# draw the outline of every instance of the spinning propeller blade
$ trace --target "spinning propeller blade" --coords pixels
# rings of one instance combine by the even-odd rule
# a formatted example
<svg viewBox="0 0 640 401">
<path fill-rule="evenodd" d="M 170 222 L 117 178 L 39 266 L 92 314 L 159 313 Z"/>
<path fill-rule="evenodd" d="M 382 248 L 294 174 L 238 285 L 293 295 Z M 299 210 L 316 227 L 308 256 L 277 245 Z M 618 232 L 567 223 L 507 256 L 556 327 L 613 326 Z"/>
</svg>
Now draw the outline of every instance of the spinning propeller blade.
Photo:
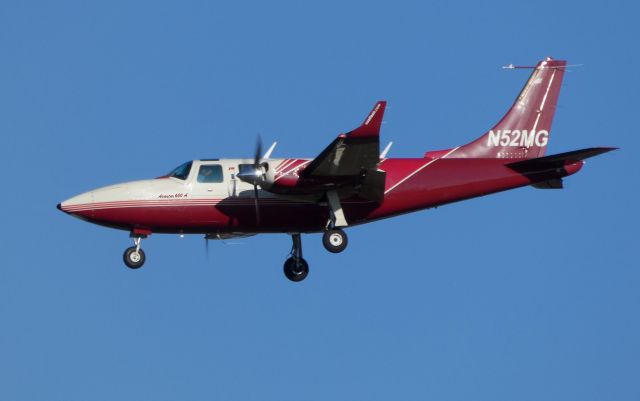
<svg viewBox="0 0 640 401">
<path fill-rule="evenodd" d="M 259 174 L 262 174 L 262 167 L 260 164 L 260 157 L 262 153 L 262 140 L 259 134 L 257 138 L 256 148 L 254 156 L 254 169 L 256 176 L 254 183 L 254 200 L 256 219 L 256 225 L 260 225 L 259 199 L 257 179 Z"/>
<path fill-rule="evenodd" d="M 205 241 L 205 245 L 206 259 L 209 260 L 209 239 L 207 235 L 204 236 Z"/>
<path fill-rule="evenodd" d="M 257 185 L 256 183 L 254 186 L 254 199 L 256 218 L 256 224 L 259 225 L 260 223 L 259 201 L 259 199 Z"/>
<path fill-rule="evenodd" d="M 261 157 L 262 151 L 262 140 L 259 134 L 257 138 L 254 156 L 250 171 L 242 171 L 237 174 L 236 177 L 241 180 L 252 185 L 254 189 L 254 199 L 256 218 L 256 224 L 260 225 L 259 198 L 258 185 L 262 185 L 265 183 L 266 175 L 268 168 L 268 163 L 261 161 L 264 159 Z M 275 145 L 275 144 L 270 147 L 265 156 L 270 155 Z"/>
<path fill-rule="evenodd" d="M 260 161 L 260 156 L 262 153 L 262 140 L 260 135 L 257 136 L 257 137 L 255 153 L 254 154 L 254 167 L 258 169 Z"/>
</svg>

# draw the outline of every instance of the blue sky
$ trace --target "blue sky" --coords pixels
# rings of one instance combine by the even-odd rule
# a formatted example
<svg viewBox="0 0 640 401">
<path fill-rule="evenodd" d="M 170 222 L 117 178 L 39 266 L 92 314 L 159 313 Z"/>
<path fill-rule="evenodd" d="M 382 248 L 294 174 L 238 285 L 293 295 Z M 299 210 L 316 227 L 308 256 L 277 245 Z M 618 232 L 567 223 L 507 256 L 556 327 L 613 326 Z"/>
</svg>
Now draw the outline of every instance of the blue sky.
<svg viewBox="0 0 640 401">
<path fill-rule="evenodd" d="M 0 399 L 5 400 L 405 400 L 637 400 L 640 396 L 640 320 L 640 274 L 637 261 L 638 179 L 636 118 L 638 103 L 637 6 L 632 2 L 231 2 L 182 1 L 36 2 L 0 3 L 0 152 L 6 171 L 0 206 L 3 224 L 0 259 Z M 86 224 L 56 211 L 55 204 L 76 194 L 112 183 L 159 176 L 187 159 L 211 157 L 250 157 L 258 132 L 266 142 L 280 141 L 274 156 L 314 156 L 338 134 L 358 125 L 377 99 L 390 101 L 381 138 L 395 141 L 390 156 L 415 156 L 468 142 L 489 128 L 513 102 L 528 72 L 500 70 L 505 63 L 532 64 L 548 55 L 582 65 L 566 75 L 548 152 L 554 153 L 593 146 L 619 146 L 622 150 L 593 159 L 558 192 L 526 188 L 352 228 L 349 249 L 338 256 L 325 252 L 319 235 L 304 236 L 304 253 L 312 268 L 307 280 L 297 285 L 286 281 L 281 268 L 291 244 L 283 234 L 211 244 L 208 260 L 202 238 L 154 235 L 143 243 L 149 260 L 141 271 L 126 270 L 120 255 L 131 243 L 126 233 Z"/>
</svg>

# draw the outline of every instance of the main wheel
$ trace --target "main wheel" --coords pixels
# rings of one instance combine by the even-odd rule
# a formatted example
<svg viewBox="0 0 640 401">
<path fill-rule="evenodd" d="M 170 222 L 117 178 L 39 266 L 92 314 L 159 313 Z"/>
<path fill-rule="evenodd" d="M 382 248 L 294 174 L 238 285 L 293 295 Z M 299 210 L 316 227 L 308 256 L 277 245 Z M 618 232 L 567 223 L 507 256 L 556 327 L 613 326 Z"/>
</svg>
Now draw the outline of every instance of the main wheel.
<svg viewBox="0 0 640 401">
<path fill-rule="evenodd" d="M 146 258 L 144 251 L 140 249 L 136 252 L 136 246 L 133 246 L 126 249 L 123 255 L 124 262 L 129 268 L 133 269 L 137 269 L 143 266 Z"/>
<path fill-rule="evenodd" d="M 291 257 L 285 261 L 284 266 L 284 273 L 286 277 L 290 280 L 294 282 L 298 282 L 303 280 L 307 277 L 309 270 L 308 264 L 305 260 L 301 258 L 296 262 L 295 258 Z"/>
<path fill-rule="evenodd" d="M 326 249 L 330 252 L 335 253 L 339 253 L 345 250 L 348 244 L 348 239 L 346 234 L 343 230 L 339 229 L 332 229 L 325 232 L 323 236 L 323 244 Z"/>
</svg>

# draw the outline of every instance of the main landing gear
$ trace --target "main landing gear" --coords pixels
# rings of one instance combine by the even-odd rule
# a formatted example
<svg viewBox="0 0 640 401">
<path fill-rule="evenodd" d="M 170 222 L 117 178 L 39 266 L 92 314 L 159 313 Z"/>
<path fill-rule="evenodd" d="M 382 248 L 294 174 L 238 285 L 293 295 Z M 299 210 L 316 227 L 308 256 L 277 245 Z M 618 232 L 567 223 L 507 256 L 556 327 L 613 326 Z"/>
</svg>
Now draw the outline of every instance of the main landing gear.
<svg viewBox="0 0 640 401">
<path fill-rule="evenodd" d="M 343 211 L 337 191 L 333 190 L 334 191 L 328 191 L 326 195 L 330 210 L 330 217 L 323 236 L 323 245 L 330 253 L 339 253 L 345 250 L 348 244 L 348 239 L 346 233 L 338 227 L 346 227 L 348 224 Z"/>
<path fill-rule="evenodd" d="M 297 282 L 304 280 L 308 276 L 309 268 L 308 263 L 302 258 L 302 250 L 301 235 L 298 233 L 292 235 L 292 241 L 293 243 L 290 257 L 284 262 L 284 273 L 287 278 L 292 281 Z"/>
<path fill-rule="evenodd" d="M 135 246 L 130 247 L 125 250 L 123 257 L 124 262 L 129 268 L 133 269 L 137 269 L 143 266 L 145 262 L 146 258 L 144 251 L 141 248 L 141 239 L 147 236 L 134 236 L 134 242 Z"/>
<path fill-rule="evenodd" d="M 323 237 L 323 244 L 327 251 L 334 253 L 339 253 L 345 250 L 348 244 L 348 238 L 345 232 L 341 229 L 337 228 L 333 228 L 328 230 L 324 232 Z"/>
<path fill-rule="evenodd" d="M 341 206 L 340 200 L 337 191 L 333 190 L 326 193 L 326 198 L 329 205 L 330 214 L 323 237 L 323 245 L 330 253 L 339 253 L 345 250 L 348 244 L 348 238 L 346 234 L 340 227 L 346 227 L 348 224 Z M 302 249 L 300 233 L 292 234 L 293 245 L 291 255 L 284 263 L 284 272 L 286 277 L 290 280 L 296 282 L 304 280 L 308 274 L 309 270 L 308 264 L 302 257 Z"/>
<path fill-rule="evenodd" d="M 307 262 L 302 256 L 302 249 L 301 234 L 297 233 L 291 235 L 293 244 L 290 256 L 284 263 L 284 273 L 287 278 L 294 282 L 299 282 L 305 279 L 309 272 L 309 267 Z M 329 252 L 336 253 L 342 252 L 346 247 L 348 243 L 348 239 L 346 234 L 342 229 L 336 228 L 326 230 L 323 236 L 323 243 L 325 247 Z"/>
<path fill-rule="evenodd" d="M 285 262 L 283 268 L 285 276 L 290 280 L 294 282 L 299 282 L 305 279 L 309 272 L 309 265 L 303 257 L 301 235 L 300 233 L 291 234 L 292 242 L 292 249 L 289 257 Z M 134 246 L 127 248 L 123 255 L 123 259 L 126 266 L 132 269 L 138 269 L 144 265 L 146 258 L 145 254 L 141 247 L 142 239 L 147 237 L 150 231 L 134 231 L 130 234 L 134 242 Z M 324 233 L 323 238 L 323 243 L 325 247 L 329 252 L 336 253 L 342 252 L 347 246 L 348 240 L 346 233 L 341 229 L 331 224 Z"/>
</svg>

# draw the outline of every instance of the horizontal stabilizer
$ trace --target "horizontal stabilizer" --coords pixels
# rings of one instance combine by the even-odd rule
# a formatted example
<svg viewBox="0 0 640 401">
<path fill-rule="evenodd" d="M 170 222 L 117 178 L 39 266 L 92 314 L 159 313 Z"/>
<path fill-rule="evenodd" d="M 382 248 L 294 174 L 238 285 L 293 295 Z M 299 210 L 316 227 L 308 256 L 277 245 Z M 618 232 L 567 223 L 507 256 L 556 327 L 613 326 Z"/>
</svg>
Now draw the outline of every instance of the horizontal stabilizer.
<svg viewBox="0 0 640 401">
<path fill-rule="evenodd" d="M 571 164 L 617 149 L 612 147 L 599 147 L 595 148 L 590 148 L 562 153 L 554 155 L 525 160 L 506 164 L 506 166 L 516 171 L 524 173 L 562 167 L 566 165 Z"/>
</svg>

